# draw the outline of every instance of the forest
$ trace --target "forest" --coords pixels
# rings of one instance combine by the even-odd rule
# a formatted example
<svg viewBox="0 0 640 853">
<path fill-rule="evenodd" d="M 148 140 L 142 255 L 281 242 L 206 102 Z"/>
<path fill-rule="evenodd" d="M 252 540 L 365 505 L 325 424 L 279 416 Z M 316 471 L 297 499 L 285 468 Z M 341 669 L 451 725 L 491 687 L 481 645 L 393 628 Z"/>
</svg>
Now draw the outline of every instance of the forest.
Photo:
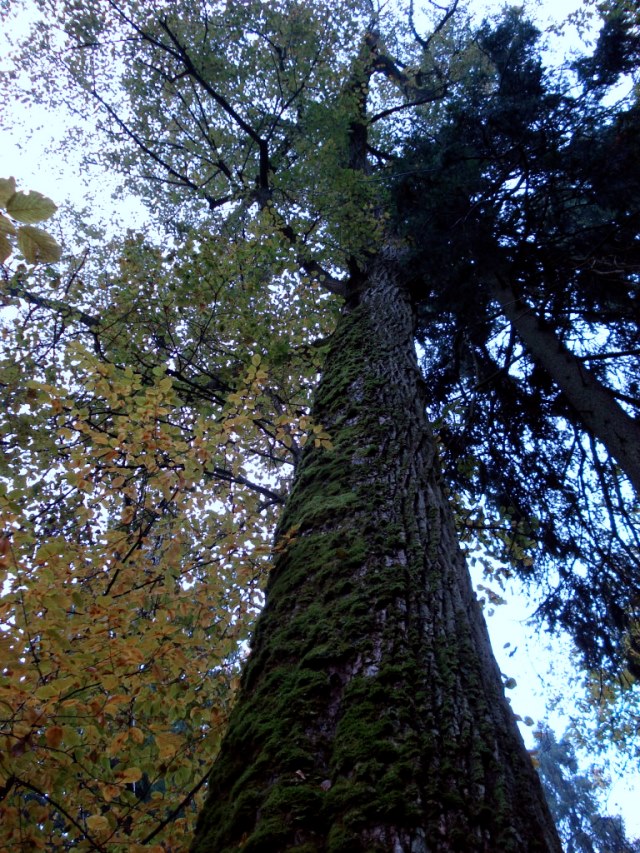
<svg viewBox="0 0 640 853">
<path fill-rule="evenodd" d="M 67 850 L 106 853 L 376 853 L 635 852 L 620 819 L 598 813 L 597 776 L 580 775 L 573 747 L 617 751 L 637 761 L 640 663 L 640 389 L 640 13 L 634 0 L 585 0 L 573 23 L 595 34 L 577 53 L 550 59 L 545 34 L 523 8 L 512 6 L 480 21 L 465 5 L 367 0 L 86 0 L 19 0 L 0 9 L 12 56 L 0 76 L 2 99 L 66 117 L 67 127 L 58 155 L 93 177 L 97 210 L 62 208 L 19 176 L 0 175 L 0 852 Z M 527 751 L 492 651 L 483 612 L 516 580 L 546 636 L 569 637 L 586 691 L 582 707 L 591 720 L 560 741 L 540 723 L 536 748 Z M 116 214 L 123 199 L 136 199 L 138 218 Z M 468 573 L 471 562 L 483 569 L 481 591 Z"/>
</svg>

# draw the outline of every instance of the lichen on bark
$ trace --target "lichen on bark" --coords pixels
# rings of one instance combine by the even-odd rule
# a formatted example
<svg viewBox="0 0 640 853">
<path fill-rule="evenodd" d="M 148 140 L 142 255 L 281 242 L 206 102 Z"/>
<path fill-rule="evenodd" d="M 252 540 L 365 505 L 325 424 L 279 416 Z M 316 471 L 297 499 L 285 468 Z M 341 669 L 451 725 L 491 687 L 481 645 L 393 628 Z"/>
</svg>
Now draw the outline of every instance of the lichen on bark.
<svg viewBox="0 0 640 853">
<path fill-rule="evenodd" d="M 198 825 L 193 853 L 312 851 L 339 853 L 358 851 L 492 851 L 560 851 L 560 847 L 539 784 L 509 708 L 439 480 L 437 456 L 428 423 L 413 343 L 413 311 L 392 263 L 380 259 L 372 265 L 358 304 L 346 306 L 334 335 L 315 401 L 314 416 L 331 433 L 333 450 L 310 447 L 304 455 L 279 526 L 274 564 L 237 704 L 210 783 L 210 795 Z"/>
</svg>

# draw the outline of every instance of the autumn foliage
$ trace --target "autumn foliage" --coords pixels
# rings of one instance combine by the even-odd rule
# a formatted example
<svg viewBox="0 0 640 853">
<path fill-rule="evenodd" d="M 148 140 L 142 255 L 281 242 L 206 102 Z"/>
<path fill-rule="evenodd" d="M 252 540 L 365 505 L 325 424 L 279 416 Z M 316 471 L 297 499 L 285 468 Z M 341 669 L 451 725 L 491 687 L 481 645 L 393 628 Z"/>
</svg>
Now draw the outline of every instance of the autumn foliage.
<svg viewBox="0 0 640 853">
<path fill-rule="evenodd" d="M 2 331 L 3 455 L 0 477 L 1 538 L 0 813 L 2 850 L 184 851 L 229 709 L 270 548 L 271 517 L 280 500 L 279 483 L 306 440 L 327 443 L 326 433 L 305 415 L 308 389 L 287 378 L 273 308 L 278 296 L 268 295 L 270 314 L 250 279 L 238 286 L 235 303 L 177 290 L 177 270 L 161 263 L 160 253 L 132 238 L 110 271 L 110 288 L 88 300 L 85 290 L 88 258 L 72 259 L 62 276 L 46 265 L 25 266 L 17 255 L 4 266 L 5 319 Z M 190 268 L 202 262 L 243 278 L 241 243 L 219 252 L 209 245 L 187 261 Z M 253 304 L 259 329 L 239 347 L 239 322 Z M 288 357 L 313 372 L 317 356 L 303 348 Z M 179 332 L 197 337 L 188 358 L 177 351 Z M 154 345 L 165 331 L 177 354 Z M 199 360 L 207 358 L 207 375 L 194 377 Z M 219 332 L 213 342 L 201 332 L 215 324 Z M 276 399 L 269 388 L 275 377 L 283 390 Z"/>
</svg>

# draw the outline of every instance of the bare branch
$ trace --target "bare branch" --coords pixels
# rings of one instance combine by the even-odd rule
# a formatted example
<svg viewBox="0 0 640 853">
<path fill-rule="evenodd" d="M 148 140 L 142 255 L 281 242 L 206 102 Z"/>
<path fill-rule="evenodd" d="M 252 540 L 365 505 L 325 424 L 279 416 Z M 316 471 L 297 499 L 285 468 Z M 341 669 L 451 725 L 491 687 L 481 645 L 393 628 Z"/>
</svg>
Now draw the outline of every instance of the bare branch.
<svg viewBox="0 0 640 853">
<path fill-rule="evenodd" d="M 415 39 L 425 52 L 428 50 L 433 39 L 444 27 L 455 13 L 459 4 L 459 0 L 455 0 L 449 7 L 441 7 L 432 0 L 432 4 L 436 9 L 446 12 L 427 39 L 422 38 L 417 32 L 414 21 L 414 0 L 410 0 L 409 7 L 409 22 L 410 28 Z"/>
<path fill-rule="evenodd" d="M 272 502 L 280 504 L 284 504 L 284 499 L 282 495 L 266 487 L 249 480 L 241 475 L 235 475 L 228 471 L 220 467 L 213 468 L 213 475 L 227 482 L 245 486 L 250 489 L 268 498 Z"/>
<path fill-rule="evenodd" d="M 628 350 L 608 352 L 597 354 L 579 356 L 579 361 L 589 361 L 613 359 L 629 356 L 640 356 L 640 349 L 630 349 Z"/>
</svg>

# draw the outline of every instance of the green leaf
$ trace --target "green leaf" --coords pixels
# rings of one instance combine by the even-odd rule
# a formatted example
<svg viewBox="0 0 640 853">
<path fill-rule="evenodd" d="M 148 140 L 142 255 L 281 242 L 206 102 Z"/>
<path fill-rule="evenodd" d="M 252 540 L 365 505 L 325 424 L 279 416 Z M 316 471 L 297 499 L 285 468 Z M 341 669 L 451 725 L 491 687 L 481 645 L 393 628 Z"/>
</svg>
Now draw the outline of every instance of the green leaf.
<svg viewBox="0 0 640 853">
<path fill-rule="evenodd" d="M 5 216 L 0 213 L 0 234 L 7 235 L 16 235 L 16 229 L 12 222 Z"/>
<path fill-rule="evenodd" d="M 8 201 L 16 193 L 16 183 L 14 177 L 8 178 L 0 178 L 0 206 L 6 207 Z"/>
<path fill-rule="evenodd" d="M 33 223 L 48 219 L 56 212 L 57 207 L 51 199 L 36 191 L 31 191 L 27 193 L 20 191 L 13 194 L 6 203 L 6 210 L 9 215 L 20 222 L 29 223 Z"/>
<path fill-rule="evenodd" d="M 61 249 L 55 239 L 44 230 L 31 226 L 22 226 L 18 232 L 18 245 L 26 261 L 31 264 L 42 263 L 50 263 L 59 261 L 61 256 Z"/>
<path fill-rule="evenodd" d="M 47 700 L 59 695 L 59 688 L 54 681 L 37 688 L 34 693 L 35 697 L 41 700 Z"/>
<path fill-rule="evenodd" d="M 4 234 L 0 233 L 0 263 L 4 263 L 11 254 L 13 250 L 11 245 L 8 239 Z"/>
</svg>

